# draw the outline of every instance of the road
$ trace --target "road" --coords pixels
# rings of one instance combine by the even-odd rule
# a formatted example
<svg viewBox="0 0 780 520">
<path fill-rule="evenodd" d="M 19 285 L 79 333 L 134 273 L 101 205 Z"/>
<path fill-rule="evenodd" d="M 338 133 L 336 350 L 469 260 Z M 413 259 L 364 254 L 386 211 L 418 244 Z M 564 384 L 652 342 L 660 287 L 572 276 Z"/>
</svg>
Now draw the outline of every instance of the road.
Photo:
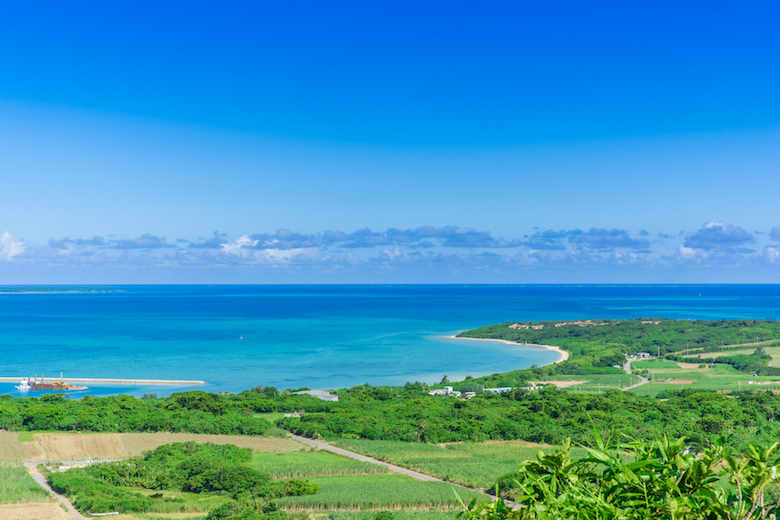
<svg viewBox="0 0 780 520">
<path fill-rule="evenodd" d="M 443 480 L 432 476 L 421 473 L 398 466 L 353 452 L 333 446 L 327 443 L 322 442 L 295 435 L 290 435 L 293 439 L 304 444 L 315 447 L 319 449 L 329 451 L 357 460 L 386 467 L 393 472 L 405 475 L 423 481 L 443 481 Z"/>
<path fill-rule="evenodd" d="M 623 388 L 624 392 L 638 387 L 648 383 L 649 381 L 648 379 L 642 376 L 636 376 L 640 378 L 639 382 L 633 385 Z M 622 366 L 625 372 L 630 375 L 631 373 L 631 366 L 632 358 L 626 357 L 626 363 Z"/>
<path fill-rule="evenodd" d="M 72 518 L 74 520 L 87 520 L 87 518 L 79 513 L 68 499 L 53 490 L 48 484 L 44 475 L 36 471 L 31 471 L 31 474 L 34 480 L 42 487 L 55 496 L 58 502 L 63 505 Z M 32 462 L 28 462 L 24 465 L 30 470 L 35 470 L 37 466 L 37 463 Z"/>
</svg>

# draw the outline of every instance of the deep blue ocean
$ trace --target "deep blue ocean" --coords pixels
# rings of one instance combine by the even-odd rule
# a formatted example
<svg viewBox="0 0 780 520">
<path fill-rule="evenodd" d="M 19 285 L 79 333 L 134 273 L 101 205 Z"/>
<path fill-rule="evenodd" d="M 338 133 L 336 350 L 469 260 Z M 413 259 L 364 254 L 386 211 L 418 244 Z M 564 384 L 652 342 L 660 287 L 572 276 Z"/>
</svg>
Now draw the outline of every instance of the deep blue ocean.
<svg viewBox="0 0 780 520">
<path fill-rule="evenodd" d="M 469 328 L 512 320 L 656 317 L 704 319 L 780 317 L 780 286 L 776 285 L 539 285 L 412 285 L 297 286 L 100 286 L 122 292 L 49 294 L 0 294 L 0 376 L 26 376 L 44 373 L 48 376 L 82 377 L 205 380 L 210 384 L 196 388 L 214 392 L 239 392 L 257 385 L 293 388 L 331 389 L 369 382 L 373 385 L 402 384 L 408 381 L 438 382 L 445 374 L 453 380 L 546 364 L 558 359 L 555 353 L 537 348 L 443 338 Z M 122 393 L 166 395 L 188 387 L 105 386 L 70 392 L 73 397 Z M 11 383 L 0 383 L 0 393 L 19 395 Z"/>
</svg>

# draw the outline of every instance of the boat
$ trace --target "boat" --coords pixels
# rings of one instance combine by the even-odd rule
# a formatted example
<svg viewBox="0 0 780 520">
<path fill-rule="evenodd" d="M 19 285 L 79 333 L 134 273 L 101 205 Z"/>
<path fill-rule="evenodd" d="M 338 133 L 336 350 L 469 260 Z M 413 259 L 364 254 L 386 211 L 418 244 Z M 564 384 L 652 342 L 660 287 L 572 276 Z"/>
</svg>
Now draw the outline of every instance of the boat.
<svg viewBox="0 0 780 520">
<path fill-rule="evenodd" d="M 21 391 L 28 391 L 32 389 L 33 387 L 29 384 L 29 380 L 27 379 L 22 379 L 19 385 L 16 385 L 15 388 Z"/>
<path fill-rule="evenodd" d="M 57 390 L 61 391 L 76 390 L 84 390 L 89 388 L 85 386 L 79 386 L 64 382 L 61 373 L 60 381 L 54 380 L 49 382 L 45 382 L 43 374 L 42 374 L 39 382 L 36 374 L 32 380 L 32 384 L 30 388 L 35 391 L 44 390 Z"/>
<path fill-rule="evenodd" d="M 33 383 L 32 390 L 59 390 L 63 391 L 70 390 L 84 390 L 89 387 L 83 386 L 79 386 L 67 383 L 60 381 L 53 381 L 51 382 L 47 382 Z"/>
</svg>

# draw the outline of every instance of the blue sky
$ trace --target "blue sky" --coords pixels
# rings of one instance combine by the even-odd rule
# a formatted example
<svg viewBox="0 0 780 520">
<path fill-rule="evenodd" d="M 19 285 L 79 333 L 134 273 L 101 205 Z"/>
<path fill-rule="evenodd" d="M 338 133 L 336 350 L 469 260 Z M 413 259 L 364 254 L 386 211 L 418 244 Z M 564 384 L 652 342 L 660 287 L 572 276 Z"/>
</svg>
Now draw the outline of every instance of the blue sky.
<svg viewBox="0 0 780 520">
<path fill-rule="evenodd" d="M 774 2 L 493 2 L 482 5 L 463 2 L 236 2 L 220 4 L 196 2 L 14 2 L 0 7 L 0 283 L 581 283 L 780 282 L 780 34 L 780 6 Z"/>
</svg>

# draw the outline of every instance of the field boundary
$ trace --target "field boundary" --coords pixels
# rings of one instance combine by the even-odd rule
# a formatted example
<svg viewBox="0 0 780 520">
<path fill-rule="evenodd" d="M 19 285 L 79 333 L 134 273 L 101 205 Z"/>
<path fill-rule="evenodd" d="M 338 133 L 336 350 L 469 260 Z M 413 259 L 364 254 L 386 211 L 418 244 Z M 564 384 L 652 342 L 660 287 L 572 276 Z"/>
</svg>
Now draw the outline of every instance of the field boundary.
<svg viewBox="0 0 780 520">
<path fill-rule="evenodd" d="M 33 470 L 37 467 L 37 463 L 26 462 L 25 465 L 30 472 L 34 480 L 43 488 L 53 495 L 56 499 L 66 510 L 73 520 L 87 520 L 87 517 L 85 517 L 78 512 L 70 501 L 65 497 L 54 491 L 49 485 L 44 475 Z"/>
</svg>

